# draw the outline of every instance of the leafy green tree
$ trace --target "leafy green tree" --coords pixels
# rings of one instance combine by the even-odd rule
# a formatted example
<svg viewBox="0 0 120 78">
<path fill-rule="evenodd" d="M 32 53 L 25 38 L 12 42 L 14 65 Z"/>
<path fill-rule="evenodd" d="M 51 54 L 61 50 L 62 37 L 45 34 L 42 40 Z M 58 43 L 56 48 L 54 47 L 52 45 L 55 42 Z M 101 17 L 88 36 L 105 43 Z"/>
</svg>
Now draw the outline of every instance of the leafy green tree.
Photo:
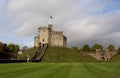
<svg viewBox="0 0 120 78">
<path fill-rule="evenodd" d="M 115 48 L 113 44 L 110 44 L 107 49 L 109 49 L 110 52 L 115 52 Z"/>
<path fill-rule="evenodd" d="M 82 49 L 83 52 L 90 52 L 90 48 L 88 44 L 85 44 Z"/>
<path fill-rule="evenodd" d="M 91 51 L 96 51 L 96 49 L 100 49 L 103 50 L 103 45 L 95 43 L 91 49 Z"/>
<path fill-rule="evenodd" d="M 15 50 L 15 44 L 10 44 L 9 43 L 8 48 L 10 52 L 14 52 Z"/>
<path fill-rule="evenodd" d="M 71 49 L 75 51 L 79 52 L 79 50 L 77 46 L 72 46 L 72 48 Z"/>
<path fill-rule="evenodd" d="M 14 52 L 18 52 L 19 50 L 19 45 L 15 45 L 15 49 Z"/>
</svg>

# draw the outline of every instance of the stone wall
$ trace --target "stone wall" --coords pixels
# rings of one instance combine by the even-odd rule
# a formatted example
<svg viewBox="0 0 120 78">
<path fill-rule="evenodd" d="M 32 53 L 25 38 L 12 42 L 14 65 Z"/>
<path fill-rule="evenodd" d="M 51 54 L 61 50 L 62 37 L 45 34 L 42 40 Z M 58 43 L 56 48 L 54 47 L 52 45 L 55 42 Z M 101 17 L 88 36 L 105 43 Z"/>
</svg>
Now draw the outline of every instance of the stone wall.
<svg viewBox="0 0 120 78">
<path fill-rule="evenodd" d="M 52 30 L 51 41 L 51 46 L 63 46 L 63 32 L 53 31 Z"/>
<path fill-rule="evenodd" d="M 98 51 L 94 52 L 89 52 L 88 55 L 90 55 L 99 61 L 108 61 L 114 56 L 118 53 L 116 52 L 104 51 Z"/>
<path fill-rule="evenodd" d="M 40 36 L 39 42 L 42 44 L 48 44 L 49 42 L 49 31 L 48 27 L 40 27 L 39 31 L 40 29 L 39 34 L 39 38 Z"/>
<path fill-rule="evenodd" d="M 37 37 L 34 37 L 34 46 L 38 47 L 39 45 L 39 36 L 35 36 Z"/>
</svg>

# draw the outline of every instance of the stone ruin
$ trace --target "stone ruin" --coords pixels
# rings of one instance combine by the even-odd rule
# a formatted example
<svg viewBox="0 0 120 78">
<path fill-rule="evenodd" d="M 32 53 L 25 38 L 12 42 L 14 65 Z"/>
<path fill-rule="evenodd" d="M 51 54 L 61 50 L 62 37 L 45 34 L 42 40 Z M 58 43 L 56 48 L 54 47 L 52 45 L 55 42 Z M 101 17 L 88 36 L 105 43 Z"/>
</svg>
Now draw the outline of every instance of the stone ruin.
<svg viewBox="0 0 120 78">
<path fill-rule="evenodd" d="M 99 61 L 109 61 L 110 59 L 111 58 L 117 54 L 117 52 L 111 52 L 107 49 L 103 51 L 100 49 L 96 49 L 96 52 L 92 52 L 88 54 L 90 55 Z"/>
</svg>

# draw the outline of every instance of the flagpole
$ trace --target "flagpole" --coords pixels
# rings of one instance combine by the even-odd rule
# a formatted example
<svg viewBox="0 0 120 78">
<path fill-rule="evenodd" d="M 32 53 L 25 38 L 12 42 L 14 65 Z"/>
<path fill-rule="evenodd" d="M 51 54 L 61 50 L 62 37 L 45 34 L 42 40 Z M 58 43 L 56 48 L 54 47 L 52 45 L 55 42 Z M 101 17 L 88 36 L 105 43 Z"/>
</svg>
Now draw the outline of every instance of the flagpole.
<svg viewBox="0 0 120 78">
<path fill-rule="evenodd" d="M 49 16 L 49 24 L 53 25 L 52 24 L 53 17 L 51 16 Z"/>
</svg>

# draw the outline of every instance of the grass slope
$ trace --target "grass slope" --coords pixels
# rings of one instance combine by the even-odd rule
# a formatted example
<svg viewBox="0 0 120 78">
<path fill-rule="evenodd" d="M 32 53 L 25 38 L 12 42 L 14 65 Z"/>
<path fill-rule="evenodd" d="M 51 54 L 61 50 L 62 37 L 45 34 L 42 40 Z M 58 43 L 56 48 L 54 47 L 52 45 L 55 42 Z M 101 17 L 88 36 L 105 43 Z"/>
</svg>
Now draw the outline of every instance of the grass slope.
<svg viewBox="0 0 120 78">
<path fill-rule="evenodd" d="M 120 54 L 119 54 L 115 56 L 110 59 L 111 62 L 120 62 Z"/>
<path fill-rule="evenodd" d="M 79 52 L 76 52 L 68 48 L 60 47 L 49 47 L 46 51 L 44 56 L 42 60 L 40 61 L 45 62 L 78 62 L 91 61 L 97 61 L 91 56 L 87 55 L 83 55 Z"/>
<path fill-rule="evenodd" d="M 23 52 L 23 54 L 19 55 L 18 54 L 18 59 L 23 60 L 25 60 L 27 57 L 28 56 L 32 57 L 35 53 L 36 52 L 36 48 L 32 47 L 34 48 L 31 48 Z"/>
<path fill-rule="evenodd" d="M 120 62 L 106 63 L 108 62 L 97 62 L 91 63 L 85 62 L 83 63 L 20 63 L 4 64 L 0 64 L 0 78 L 120 78 Z"/>
</svg>

